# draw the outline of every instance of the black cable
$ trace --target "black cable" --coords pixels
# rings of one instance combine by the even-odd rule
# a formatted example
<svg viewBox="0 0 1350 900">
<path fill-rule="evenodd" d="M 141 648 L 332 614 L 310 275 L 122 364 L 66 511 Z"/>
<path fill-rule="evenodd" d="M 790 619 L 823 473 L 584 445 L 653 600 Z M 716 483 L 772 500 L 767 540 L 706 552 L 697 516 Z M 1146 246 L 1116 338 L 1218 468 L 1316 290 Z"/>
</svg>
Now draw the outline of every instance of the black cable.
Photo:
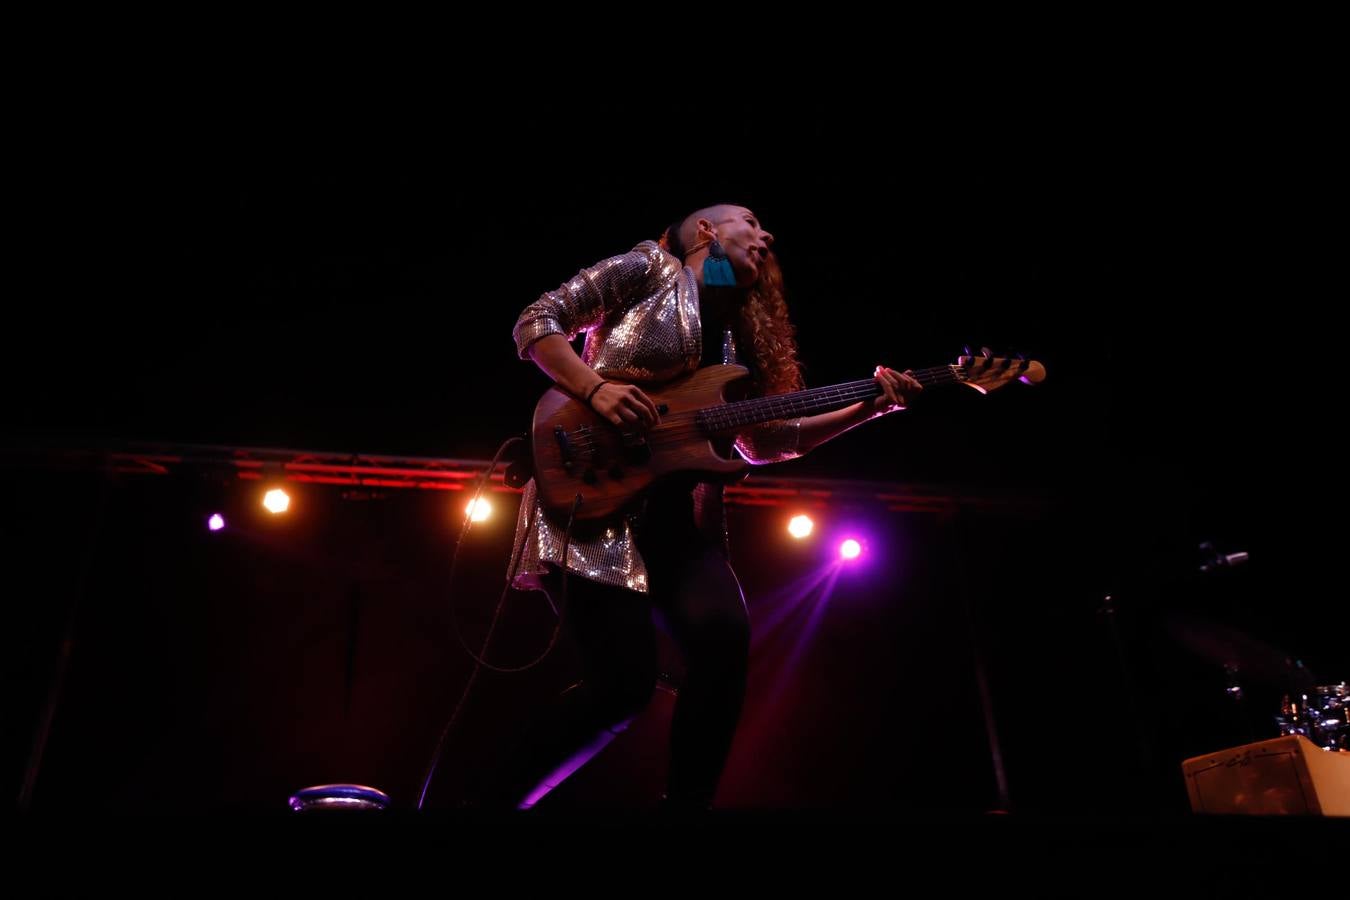
<svg viewBox="0 0 1350 900">
<path fill-rule="evenodd" d="M 553 649 L 561 632 L 567 604 L 567 554 L 574 517 L 582 499 L 579 493 L 572 507 L 565 532 L 562 550 L 562 580 L 560 604 L 557 623 L 546 647 L 535 659 L 524 665 L 516 667 L 500 667 L 487 662 L 486 656 L 511 587 L 514 574 L 509 572 L 481 649 L 476 653 L 469 647 L 460 628 L 453 591 L 451 595 L 450 610 L 453 630 L 460 645 L 475 662 L 473 670 L 450 716 L 441 731 L 422 784 L 416 808 L 421 810 L 443 753 L 446 740 L 459 716 L 480 673 L 484 668 L 501 673 L 516 673 L 525 671 L 541 663 Z M 453 583 L 460 548 L 470 528 L 479 495 L 504 452 L 513 444 L 522 441 L 524 437 L 513 437 L 502 443 L 484 474 L 480 477 L 466 511 L 465 521 L 452 554 L 449 582 Z"/>
</svg>

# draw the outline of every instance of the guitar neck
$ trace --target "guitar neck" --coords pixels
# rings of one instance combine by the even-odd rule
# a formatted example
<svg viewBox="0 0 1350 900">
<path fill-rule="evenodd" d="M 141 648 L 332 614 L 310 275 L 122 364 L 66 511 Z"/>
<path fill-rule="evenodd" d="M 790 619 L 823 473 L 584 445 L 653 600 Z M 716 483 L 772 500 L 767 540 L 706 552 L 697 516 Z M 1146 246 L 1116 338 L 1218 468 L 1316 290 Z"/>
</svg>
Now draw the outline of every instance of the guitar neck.
<svg viewBox="0 0 1350 900">
<path fill-rule="evenodd" d="M 700 410 L 695 417 L 699 425 L 711 433 L 729 431 L 773 420 L 812 415 L 842 408 L 863 400 L 870 400 L 884 392 L 874 378 L 725 404 Z M 960 383 L 965 380 L 965 368 L 955 365 L 945 365 L 914 371 L 912 376 L 927 388 L 939 385 Z"/>
</svg>

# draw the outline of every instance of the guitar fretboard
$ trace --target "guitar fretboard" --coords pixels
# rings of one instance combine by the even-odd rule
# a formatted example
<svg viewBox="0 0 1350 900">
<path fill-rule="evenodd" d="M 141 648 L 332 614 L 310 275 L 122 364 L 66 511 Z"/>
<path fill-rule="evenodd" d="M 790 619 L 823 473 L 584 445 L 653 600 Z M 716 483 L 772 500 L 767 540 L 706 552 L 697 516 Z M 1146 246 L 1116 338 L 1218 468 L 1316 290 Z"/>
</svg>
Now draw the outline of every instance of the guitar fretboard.
<svg viewBox="0 0 1350 900">
<path fill-rule="evenodd" d="M 845 407 L 861 400 L 870 400 L 883 392 L 874 378 L 840 384 L 725 404 L 701 410 L 696 414 L 696 423 L 708 433 L 729 431 L 772 420 L 811 415 Z M 946 365 L 913 371 L 912 376 L 926 387 L 959 383 L 966 380 L 965 366 Z"/>
</svg>

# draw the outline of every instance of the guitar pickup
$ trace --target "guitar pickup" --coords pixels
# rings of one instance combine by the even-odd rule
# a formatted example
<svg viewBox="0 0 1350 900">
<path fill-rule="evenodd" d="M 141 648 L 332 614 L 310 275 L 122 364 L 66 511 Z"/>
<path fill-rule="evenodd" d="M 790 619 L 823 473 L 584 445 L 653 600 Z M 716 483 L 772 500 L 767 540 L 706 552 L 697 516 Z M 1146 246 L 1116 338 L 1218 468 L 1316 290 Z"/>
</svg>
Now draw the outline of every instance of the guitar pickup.
<svg viewBox="0 0 1350 900">
<path fill-rule="evenodd" d="M 565 429 L 561 426 L 555 426 L 553 432 L 555 440 L 558 446 L 563 467 L 570 475 L 575 464 L 575 459 L 573 447 Z"/>
<path fill-rule="evenodd" d="M 650 461 L 652 455 L 650 447 L 644 435 L 637 432 L 624 432 L 622 440 L 622 457 L 629 465 L 640 465 Z"/>
</svg>

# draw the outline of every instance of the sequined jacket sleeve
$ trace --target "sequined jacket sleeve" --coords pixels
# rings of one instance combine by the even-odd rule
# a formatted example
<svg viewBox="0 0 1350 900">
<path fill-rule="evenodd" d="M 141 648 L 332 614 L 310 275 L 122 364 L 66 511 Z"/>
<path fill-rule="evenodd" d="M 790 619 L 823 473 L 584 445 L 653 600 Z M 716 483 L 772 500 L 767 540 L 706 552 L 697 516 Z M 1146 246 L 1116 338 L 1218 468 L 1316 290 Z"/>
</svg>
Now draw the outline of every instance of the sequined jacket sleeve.
<svg viewBox="0 0 1350 900">
<path fill-rule="evenodd" d="M 744 459 L 754 465 L 759 465 L 785 461 L 805 455 L 800 445 L 800 417 L 766 422 L 749 428 L 737 434 L 734 442 L 737 450 Z"/>
<path fill-rule="evenodd" d="M 644 295 L 648 286 L 662 262 L 662 252 L 654 241 L 643 241 L 627 253 L 615 256 L 583 269 L 556 289 L 543 294 L 520 314 L 513 330 L 518 356 L 528 360 L 528 347 L 549 334 L 562 334 L 570 341 L 581 333 L 596 328 L 608 317 Z"/>
</svg>

